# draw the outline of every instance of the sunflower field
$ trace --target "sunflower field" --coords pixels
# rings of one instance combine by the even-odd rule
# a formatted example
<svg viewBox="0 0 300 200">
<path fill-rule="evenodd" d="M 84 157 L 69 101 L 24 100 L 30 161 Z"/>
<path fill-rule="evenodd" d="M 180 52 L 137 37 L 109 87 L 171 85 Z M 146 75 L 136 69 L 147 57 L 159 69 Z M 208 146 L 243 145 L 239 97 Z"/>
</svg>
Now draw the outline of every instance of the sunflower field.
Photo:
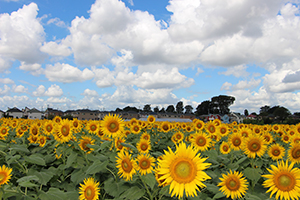
<svg viewBox="0 0 300 200">
<path fill-rule="evenodd" d="M 191 122 L 157 122 L 154 116 L 149 116 L 147 121 L 133 119 L 125 121 L 117 115 L 109 115 L 102 120 L 83 121 L 75 119 L 71 120 L 63 119 L 57 116 L 52 120 L 9 119 L 5 118 L 0 118 L 0 199 L 19 200 L 23 199 L 60 200 L 98 200 L 111 199 L 120 200 L 124 199 L 133 200 L 142 199 L 146 200 L 197 199 L 211 200 L 216 199 L 224 200 L 229 199 L 264 200 L 280 199 L 289 200 L 299 199 L 300 195 L 300 124 L 292 125 L 255 125 L 238 123 L 225 124 L 218 120 L 206 122 L 196 119 Z"/>
</svg>

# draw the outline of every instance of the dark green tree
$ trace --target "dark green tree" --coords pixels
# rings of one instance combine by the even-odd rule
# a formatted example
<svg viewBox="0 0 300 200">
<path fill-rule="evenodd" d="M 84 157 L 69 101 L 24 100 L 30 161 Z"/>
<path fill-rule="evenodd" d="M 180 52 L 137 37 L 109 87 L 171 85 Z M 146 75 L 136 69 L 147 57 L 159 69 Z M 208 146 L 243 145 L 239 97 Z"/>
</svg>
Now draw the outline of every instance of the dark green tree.
<svg viewBox="0 0 300 200">
<path fill-rule="evenodd" d="M 159 112 L 159 109 L 157 105 L 154 109 L 154 112 L 157 113 Z"/>
<path fill-rule="evenodd" d="M 164 107 L 163 106 L 159 112 L 160 113 L 165 113 L 166 112 Z"/>
<path fill-rule="evenodd" d="M 247 116 L 249 115 L 249 113 L 247 109 L 244 110 L 244 115 Z"/>
<path fill-rule="evenodd" d="M 152 104 L 146 104 L 145 106 L 144 104 L 143 111 L 146 112 L 152 112 L 151 105 Z"/>
<path fill-rule="evenodd" d="M 187 105 L 183 108 L 185 108 L 185 114 L 192 114 L 193 112 L 193 107 L 191 105 Z"/>
<path fill-rule="evenodd" d="M 211 99 L 211 113 L 214 114 L 229 114 L 230 112 L 229 106 L 230 106 L 234 103 L 235 99 L 235 97 L 224 95 L 218 95 L 220 96 L 216 96 Z"/>
<path fill-rule="evenodd" d="M 183 102 L 181 101 L 179 101 L 176 106 L 176 113 L 181 114 L 183 114 L 184 109 L 183 104 Z"/>
<path fill-rule="evenodd" d="M 175 113 L 175 107 L 173 105 L 169 105 L 166 110 L 166 112 Z"/>
<path fill-rule="evenodd" d="M 195 113 L 195 114 L 199 116 L 201 115 L 205 115 L 209 114 L 210 110 L 210 106 L 211 102 L 208 100 L 201 102 L 197 107 Z"/>
<path fill-rule="evenodd" d="M 276 106 L 276 108 L 273 113 L 274 115 L 275 116 L 279 118 L 280 121 L 281 119 L 281 121 L 288 117 L 290 114 L 291 116 L 291 112 L 286 108 L 281 106 Z"/>
</svg>

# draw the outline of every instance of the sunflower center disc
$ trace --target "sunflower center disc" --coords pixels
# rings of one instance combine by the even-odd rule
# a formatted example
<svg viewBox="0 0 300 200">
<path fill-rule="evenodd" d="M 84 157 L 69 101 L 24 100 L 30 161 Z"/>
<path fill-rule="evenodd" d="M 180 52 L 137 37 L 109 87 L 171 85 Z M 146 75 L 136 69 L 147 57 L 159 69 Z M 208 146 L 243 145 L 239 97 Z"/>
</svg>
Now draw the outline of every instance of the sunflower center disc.
<svg viewBox="0 0 300 200">
<path fill-rule="evenodd" d="M 96 130 L 96 126 L 94 125 L 92 125 L 91 128 L 92 131 L 95 131 Z"/>
<path fill-rule="evenodd" d="M 62 129 L 62 134 L 65 136 L 69 135 L 68 134 L 68 128 L 64 126 Z"/>
<path fill-rule="evenodd" d="M 175 167 L 175 172 L 178 177 L 182 178 L 186 178 L 190 176 L 191 172 L 191 167 L 190 163 L 189 163 L 185 161 L 181 161 L 183 162 L 179 162 Z"/>
<path fill-rule="evenodd" d="M 273 153 L 273 155 L 278 156 L 280 152 L 278 151 L 280 150 L 274 150 Z"/>
<path fill-rule="evenodd" d="M 52 127 L 51 126 L 47 126 L 47 131 L 51 131 L 52 129 Z"/>
<path fill-rule="evenodd" d="M 253 143 L 252 146 L 251 146 L 253 151 L 257 151 L 259 149 L 260 145 L 256 143 Z"/>
<path fill-rule="evenodd" d="M 147 160 L 143 160 L 141 163 L 141 168 L 143 169 L 147 169 L 149 165 L 148 161 Z"/>
<path fill-rule="evenodd" d="M 224 151 L 228 151 L 228 147 L 226 146 L 224 146 L 223 149 Z"/>
<path fill-rule="evenodd" d="M 291 182 L 292 181 L 290 177 L 285 175 L 283 175 L 279 177 L 279 184 L 284 187 L 286 187 L 290 186 Z"/>
<path fill-rule="evenodd" d="M 234 142 L 234 143 L 237 147 L 240 143 L 240 140 L 239 139 L 235 139 Z"/>
<path fill-rule="evenodd" d="M 300 157 L 300 149 L 296 149 L 292 151 L 292 157 L 296 159 Z"/>
<path fill-rule="evenodd" d="M 142 146 L 141 144 L 141 148 L 143 151 L 147 150 L 147 147 L 149 147 L 145 144 L 143 144 Z"/>
<path fill-rule="evenodd" d="M 7 132 L 6 131 L 5 129 L 2 129 L 2 133 L 3 135 Z"/>
</svg>

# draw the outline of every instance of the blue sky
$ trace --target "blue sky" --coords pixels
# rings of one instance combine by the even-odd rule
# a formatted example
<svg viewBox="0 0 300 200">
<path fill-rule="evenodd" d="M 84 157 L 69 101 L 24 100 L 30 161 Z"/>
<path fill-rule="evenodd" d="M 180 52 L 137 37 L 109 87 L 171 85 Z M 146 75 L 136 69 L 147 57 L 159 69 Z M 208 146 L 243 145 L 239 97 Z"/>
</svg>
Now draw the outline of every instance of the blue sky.
<svg viewBox="0 0 300 200">
<path fill-rule="evenodd" d="M 246 108 L 250 112 L 259 112 L 260 107 L 267 105 L 271 106 L 280 105 L 286 107 L 292 112 L 300 112 L 300 38 L 299 1 L 262 0 L 184 0 L 84 0 L 63 1 L 59 0 L 0 0 L 0 109 L 4 111 L 9 107 L 46 109 L 47 106 L 63 110 L 84 108 L 104 110 L 114 110 L 118 107 L 123 108 L 128 105 L 142 108 L 146 104 L 151 104 L 152 108 L 173 105 L 180 101 L 195 108 L 202 102 L 218 95 L 227 95 L 236 97 L 235 103 L 230 107 L 231 111 L 243 113 Z"/>
</svg>

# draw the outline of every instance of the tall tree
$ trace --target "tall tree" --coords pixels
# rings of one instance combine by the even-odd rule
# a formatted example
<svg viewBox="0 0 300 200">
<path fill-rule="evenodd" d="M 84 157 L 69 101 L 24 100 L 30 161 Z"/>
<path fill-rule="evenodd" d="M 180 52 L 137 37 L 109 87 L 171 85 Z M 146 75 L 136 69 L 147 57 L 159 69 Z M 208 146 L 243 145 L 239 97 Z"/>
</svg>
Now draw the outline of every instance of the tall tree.
<svg viewBox="0 0 300 200">
<path fill-rule="evenodd" d="M 229 114 L 230 111 L 229 106 L 233 104 L 235 100 L 235 97 L 224 95 L 218 95 L 220 96 L 216 96 L 211 99 L 212 110 L 211 110 L 213 114 Z"/>
<path fill-rule="evenodd" d="M 174 113 L 175 111 L 175 107 L 173 105 L 169 105 L 166 110 L 166 112 L 169 112 Z"/>
<path fill-rule="evenodd" d="M 274 110 L 273 114 L 281 120 L 283 120 L 290 115 L 291 115 L 291 113 L 287 108 L 280 106 L 278 107 Z"/>
<path fill-rule="evenodd" d="M 157 105 L 154 109 L 154 112 L 157 113 L 159 112 L 159 107 Z"/>
<path fill-rule="evenodd" d="M 247 109 L 244 110 L 244 115 L 247 116 L 249 115 L 249 113 Z"/>
<path fill-rule="evenodd" d="M 261 115 L 267 115 L 272 113 L 268 113 L 270 109 L 270 106 L 266 105 L 262 107 L 261 106 L 259 113 Z"/>
<path fill-rule="evenodd" d="M 193 111 L 193 107 L 191 105 L 187 105 L 183 108 L 185 108 L 185 114 L 191 114 Z"/>
<path fill-rule="evenodd" d="M 200 116 L 201 115 L 205 115 L 209 114 L 210 106 L 211 102 L 208 100 L 202 102 L 200 102 L 202 103 L 198 105 L 196 109 L 196 115 Z"/>
<path fill-rule="evenodd" d="M 160 113 L 165 113 L 166 112 L 164 107 L 163 106 L 159 112 Z"/>
<path fill-rule="evenodd" d="M 151 104 L 146 104 L 145 106 L 144 104 L 143 111 L 146 112 L 151 112 L 152 111 L 151 106 Z"/>
<path fill-rule="evenodd" d="M 182 114 L 184 110 L 183 103 L 182 101 L 179 101 L 176 106 L 176 111 L 178 114 Z"/>
</svg>

